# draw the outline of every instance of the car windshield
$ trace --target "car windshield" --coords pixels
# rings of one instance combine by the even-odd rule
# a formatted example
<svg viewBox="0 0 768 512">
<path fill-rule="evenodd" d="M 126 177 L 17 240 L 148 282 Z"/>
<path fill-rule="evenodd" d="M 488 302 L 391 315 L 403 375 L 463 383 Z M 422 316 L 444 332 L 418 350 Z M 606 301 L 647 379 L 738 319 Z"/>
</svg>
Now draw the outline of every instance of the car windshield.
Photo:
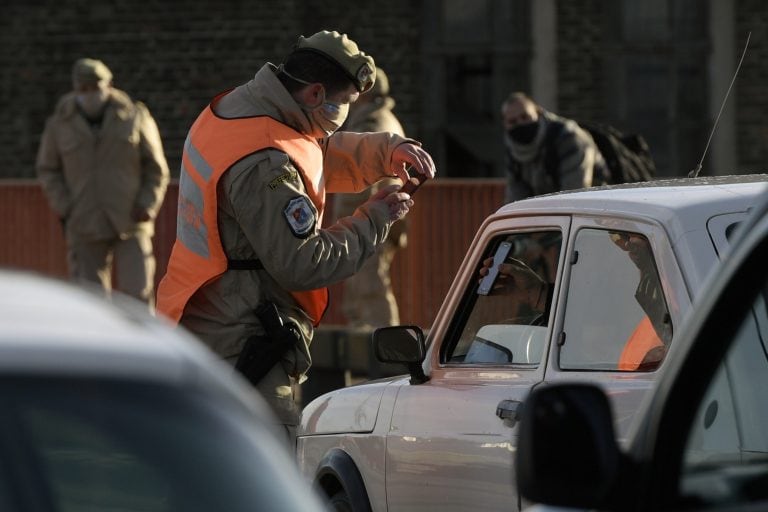
<svg viewBox="0 0 768 512">
<path fill-rule="evenodd" d="M 297 510 L 307 506 L 292 479 L 286 477 L 287 455 L 270 453 L 279 449 L 263 427 L 238 414 L 234 418 L 216 404 L 202 400 L 199 396 L 162 387 L 122 382 L 101 382 L 90 380 L 0 378 L 0 430 L 0 510 L 28 510 L 32 502 L 47 503 L 46 509 L 68 512 L 116 510 L 158 512 L 285 510 Z"/>
</svg>

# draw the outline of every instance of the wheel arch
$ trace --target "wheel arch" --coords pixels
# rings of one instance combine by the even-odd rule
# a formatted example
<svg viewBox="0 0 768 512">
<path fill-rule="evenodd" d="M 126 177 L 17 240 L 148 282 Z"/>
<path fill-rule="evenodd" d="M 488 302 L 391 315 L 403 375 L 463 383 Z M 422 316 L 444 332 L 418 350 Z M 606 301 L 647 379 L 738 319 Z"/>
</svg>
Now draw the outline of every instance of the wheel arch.
<svg viewBox="0 0 768 512">
<path fill-rule="evenodd" d="M 371 506 L 362 476 L 351 456 L 339 448 L 333 448 L 320 462 L 315 478 L 314 485 L 317 490 L 329 498 L 341 490 L 346 493 L 355 512 L 372 512 Z"/>
</svg>

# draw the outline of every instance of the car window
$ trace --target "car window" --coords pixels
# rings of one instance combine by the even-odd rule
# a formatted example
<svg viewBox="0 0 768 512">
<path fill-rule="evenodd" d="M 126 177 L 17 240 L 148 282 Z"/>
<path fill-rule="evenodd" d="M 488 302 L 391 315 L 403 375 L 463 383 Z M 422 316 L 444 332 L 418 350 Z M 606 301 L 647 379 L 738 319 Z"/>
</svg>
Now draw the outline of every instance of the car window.
<svg viewBox="0 0 768 512">
<path fill-rule="evenodd" d="M 264 505 L 257 510 L 292 510 L 302 506 L 291 497 L 301 494 L 292 488 L 295 482 L 284 482 L 285 467 L 274 464 L 270 451 L 276 450 L 273 438 L 259 426 L 215 405 L 191 399 L 187 394 L 169 391 L 161 386 L 141 386 L 137 384 L 23 379 L 1 379 L 0 384 L 0 402 L 3 437 L 0 441 L 0 459 L 15 469 L 13 490 L 18 493 L 31 490 L 37 501 L 43 497 L 52 504 L 47 509 L 64 512 L 90 510 L 126 510 L 146 512 L 180 512 L 222 510 L 251 511 L 255 502 Z M 30 496 L 16 495 L 15 501 L 22 502 Z"/>
<path fill-rule="evenodd" d="M 704 505 L 735 504 L 768 499 L 768 407 L 765 396 L 768 385 L 768 313 L 766 306 L 768 287 L 764 287 L 762 294 L 758 296 L 749 314 L 745 317 L 718 370 L 714 375 L 700 404 L 685 449 L 680 493 L 684 496 Z"/>
<path fill-rule="evenodd" d="M 748 213 L 742 211 L 716 215 L 710 218 L 707 222 L 707 231 L 721 260 L 730 249 L 734 241 L 733 235 L 738 232 L 738 229 L 742 224 Z"/>
<path fill-rule="evenodd" d="M 474 280 L 465 299 L 464 314 L 461 318 L 462 323 L 456 330 L 459 334 L 445 355 L 445 361 L 451 363 L 476 364 L 507 364 L 532 367 L 538 367 L 544 352 L 552 296 L 562 244 L 562 234 L 558 231 L 539 231 L 506 235 L 495 239 L 486 250 L 484 259 L 495 257 L 495 264 L 491 266 L 492 272 L 499 271 L 494 279 L 485 279 L 479 284 Z"/>
<path fill-rule="evenodd" d="M 593 229 L 584 229 L 577 231 L 571 265 L 559 359 L 560 368 L 565 370 L 654 371 L 663 360 L 672 337 L 672 325 L 651 245 L 646 237 L 639 233 Z"/>
</svg>

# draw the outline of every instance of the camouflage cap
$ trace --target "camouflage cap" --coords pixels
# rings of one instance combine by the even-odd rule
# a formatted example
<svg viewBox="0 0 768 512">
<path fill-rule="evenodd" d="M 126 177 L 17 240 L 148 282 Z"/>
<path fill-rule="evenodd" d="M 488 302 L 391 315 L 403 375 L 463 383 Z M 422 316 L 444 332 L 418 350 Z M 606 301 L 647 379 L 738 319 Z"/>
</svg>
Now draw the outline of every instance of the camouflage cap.
<svg viewBox="0 0 768 512">
<path fill-rule="evenodd" d="M 108 81 L 112 79 L 112 74 L 108 67 L 103 62 L 99 60 L 88 58 L 80 58 L 74 64 L 72 70 L 72 80 L 74 85 L 97 82 L 104 80 Z"/>
<path fill-rule="evenodd" d="M 376 68 L 373 58 L 360 51 L 356 43 L 343 34 L 336 31 L 327 31 L 323 30 L 307 38 L 300 36 L 293 51 L 306 50 L 315 51 L 336 62 L 347 74 L 359 92 L 366 92 L 374 85 L 376 77 Z"/>
</svg>

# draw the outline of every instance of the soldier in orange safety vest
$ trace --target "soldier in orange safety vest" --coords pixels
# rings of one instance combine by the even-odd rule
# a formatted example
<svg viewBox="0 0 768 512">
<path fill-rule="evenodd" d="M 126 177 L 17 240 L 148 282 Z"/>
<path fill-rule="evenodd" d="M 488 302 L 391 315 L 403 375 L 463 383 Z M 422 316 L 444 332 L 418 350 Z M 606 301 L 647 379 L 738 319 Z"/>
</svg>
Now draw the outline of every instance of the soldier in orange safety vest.
<svg viewBox="0 0 768 512">
<path fill-rule="evenodd" d="M 391 225 L 406 214 L 414 201 L 396 185 L 382 189 L 354 212 L 326 228 L 321 228 L 326 192 L 359 192 L 389 176 L 407 179 L 407 165 L 427 178 L 435 177 L 434 162 L 417 142 L 391 133 L 338 133 L 352 102 L 371 88 L 375 80 L 375 63 L 350 38 L 337 32 L 321 31 L 307 38 L 301 37 L 280 67 L 267 62 L 250 81 L 213 99 L 194 123 L 185 142 L 180 175 L 177 234 L 167 271 L 158 288 L 157 310 L 194 333 L 223 358 L 240 368 L 244 353 L 261 366 L 257 378 L 244 372 L 272 407 L 293 443 L 299 413 L 293 398 L 293 387 L 304 378 L 311 363 L 309 343 L 327 305 L 327 286 L 353 275 L 387 238 Z M 297 340 L 286 350 L 276 349 L 280 331 Z M 276 314 L 269 318 L 256 313 L 271 305 Z"/>
</svg>

